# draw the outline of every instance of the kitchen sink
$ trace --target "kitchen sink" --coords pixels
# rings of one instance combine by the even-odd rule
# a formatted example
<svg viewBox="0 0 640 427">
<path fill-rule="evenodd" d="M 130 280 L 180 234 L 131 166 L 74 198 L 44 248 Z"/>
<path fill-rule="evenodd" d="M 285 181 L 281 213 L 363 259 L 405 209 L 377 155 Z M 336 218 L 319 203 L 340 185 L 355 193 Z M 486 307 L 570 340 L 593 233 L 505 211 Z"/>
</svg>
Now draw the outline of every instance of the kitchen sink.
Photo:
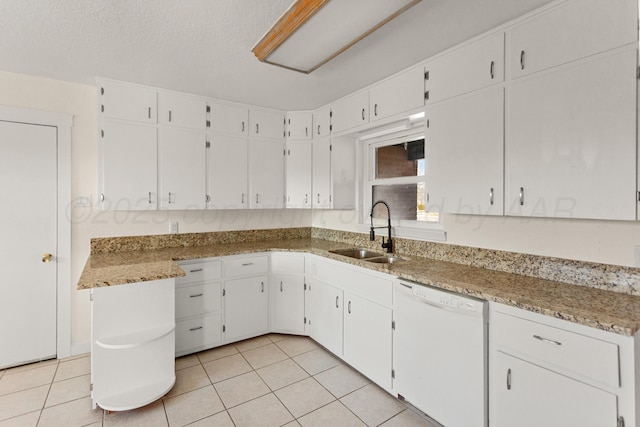
<svg viewBox="0 0 640 427">
<path fill-rule="evenodd" d="M 392 264 L 399 261 L 404 260 L 405 259 L 395 256 L 380 256 L 382 257 L 377 257 L 373 258 L 365 259 L 365 261 L 374 263 L 387 264 Z"/>
<path fill-rule="evenodd" d="M 359 248 L 355 249 L 349 248 L 351 249 L 343 249 L 328 251 L 331 253 L 344 256 L 351 258 L 365 260 L 369 258 L 373 258 L 384 257 L 383 253 L 376 252 L 365 249 L 361 249 Z"/>
</svg>

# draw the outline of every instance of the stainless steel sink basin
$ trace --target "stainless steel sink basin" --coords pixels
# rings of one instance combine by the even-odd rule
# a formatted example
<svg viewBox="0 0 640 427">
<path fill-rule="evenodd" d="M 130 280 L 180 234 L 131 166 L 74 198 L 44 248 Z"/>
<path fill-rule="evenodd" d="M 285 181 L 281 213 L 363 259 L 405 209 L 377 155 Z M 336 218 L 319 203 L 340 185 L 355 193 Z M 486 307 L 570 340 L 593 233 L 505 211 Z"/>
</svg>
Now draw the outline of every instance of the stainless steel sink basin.
<svg viewBox="0 0 640 427">
<path fill-rule="evenodd" d="M 374 263 L 387 264 L 392 264 L 399 261 L 403 260 L 402 258 L 395 256 L 380 256 L 382 257 L 377 257 L 373 258 L 365 259 L 365 261 Z"/>
<path fill-rule="evenodd" d="M 355 259 L 368 260 L 366 259 L 373 258 L 384 257 L 384 254 L 382 253 L 371 251 L 367 249 L 358 248 L 354 249 L 350 248 L 351 249 L 343 249 L 328 251 L 331 253 L 348 257 Z"/>
</svg>

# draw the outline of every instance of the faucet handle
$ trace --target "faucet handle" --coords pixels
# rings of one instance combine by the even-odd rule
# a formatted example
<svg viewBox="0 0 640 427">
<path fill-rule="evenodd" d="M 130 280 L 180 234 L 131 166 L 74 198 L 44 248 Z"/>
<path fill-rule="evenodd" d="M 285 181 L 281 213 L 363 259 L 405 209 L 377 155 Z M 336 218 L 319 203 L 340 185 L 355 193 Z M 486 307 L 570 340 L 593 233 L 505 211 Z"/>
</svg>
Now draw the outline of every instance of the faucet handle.
<svg viewBox="0 0 640 427">
<path fill-rule="evenodd" d="M 374 229 L 375 228 L 371 227 L 370 232 L 370 241 L 374 241 L 375 239 L 375 234 Z"/>
</svg>

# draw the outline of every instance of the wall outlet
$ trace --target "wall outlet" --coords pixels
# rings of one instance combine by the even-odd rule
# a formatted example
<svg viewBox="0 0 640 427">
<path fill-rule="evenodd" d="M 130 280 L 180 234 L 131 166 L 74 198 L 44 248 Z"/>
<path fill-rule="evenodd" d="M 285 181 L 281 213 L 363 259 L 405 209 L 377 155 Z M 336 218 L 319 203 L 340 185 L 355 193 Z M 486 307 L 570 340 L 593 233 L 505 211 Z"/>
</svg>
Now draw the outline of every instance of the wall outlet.
<svg viewBox="0 0 640 427">
<path fill-rule="evenodd" d="M 177 234 L 178 232 L 178 222 L 176 221 L 171 221 L 170 224 L 170 228 L 169 232 L 172 234 Z"/>
<path fill-rule="evenodd" d="M 91 200 L 90 196 L 80 196 L 76 198 L 76 207 L 91 207 Z"/>
</svg>

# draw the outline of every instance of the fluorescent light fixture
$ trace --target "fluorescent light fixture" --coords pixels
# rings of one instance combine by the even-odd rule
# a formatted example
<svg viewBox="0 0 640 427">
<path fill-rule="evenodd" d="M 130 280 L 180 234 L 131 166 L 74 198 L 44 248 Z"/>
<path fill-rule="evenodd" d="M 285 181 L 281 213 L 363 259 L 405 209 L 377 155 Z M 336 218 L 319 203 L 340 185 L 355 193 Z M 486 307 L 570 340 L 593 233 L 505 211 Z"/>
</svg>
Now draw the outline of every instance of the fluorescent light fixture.
<svg viewBox="0 0 640 427">
<path fill-rule="evenodd" d="M 409 119 L 411 123 L 413 123 L 419 120 L 421 120 L 425 118 L 425 112 L 423 111 L 409 116 Z"/>
<path fill-rule="evenodd" d="M 380 27 L 422 0 L 296 0 L 251 50 L 260 61 L 305 73 L 311 72 L 335 57 Z"/>
<path fill-rule="evenodd" d="M 399 122 L 392 123 L 388 125 L 382 126 L 375 128 L 368 132 L 362 134 L 357 138 L 360 140 L 367 140 L 378 137 L 410 129 L 411 127 L 411 122 L 407 119 Z"/>
</svg>

